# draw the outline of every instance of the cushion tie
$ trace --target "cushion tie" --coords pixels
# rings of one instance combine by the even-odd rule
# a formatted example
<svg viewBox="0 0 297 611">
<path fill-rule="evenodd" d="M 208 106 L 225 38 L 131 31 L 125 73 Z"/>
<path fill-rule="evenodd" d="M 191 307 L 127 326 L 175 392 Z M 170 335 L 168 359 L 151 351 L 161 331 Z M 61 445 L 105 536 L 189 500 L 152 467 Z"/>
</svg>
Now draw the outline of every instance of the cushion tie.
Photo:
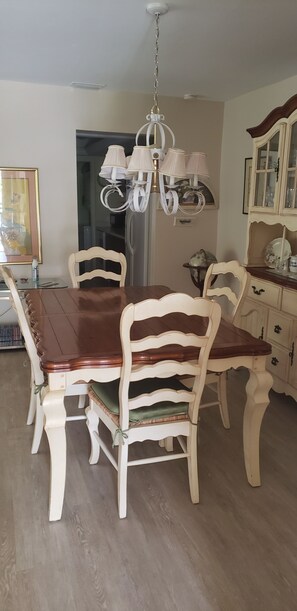
<svg viewBox="0 0 297 611">
<path fill-rule="evenodd" d="M 125 439 L 128 439 L 128 433 L 129 429 L 123 430 L 121 428 L 117 428 L 114 434 L 113 438 L 112 447 L 114 447 L 116 443 L 117 436 L 119 436 L 119 442 L 120 440 L 121 445 L 125 445 Z"/>
<path fill-rule="evenodd" d="M 34 384 L 34 394 L 39 394 L 41 392 L 42 388 L 46 386 L 47 384 L 48 383 L 44 382 L 43 383 L 38 385 Z"/>
</svg>

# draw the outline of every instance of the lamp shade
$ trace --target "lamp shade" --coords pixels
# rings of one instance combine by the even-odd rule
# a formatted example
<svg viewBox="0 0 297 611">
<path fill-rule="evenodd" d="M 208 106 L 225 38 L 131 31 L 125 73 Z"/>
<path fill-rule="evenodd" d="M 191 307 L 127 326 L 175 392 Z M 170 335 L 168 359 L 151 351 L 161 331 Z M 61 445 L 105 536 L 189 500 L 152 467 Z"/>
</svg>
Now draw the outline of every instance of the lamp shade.
<svg viewBox="0 0 297 611">
<path fill-rule="evenodd" d="M 207 165 L 206 154 L 201 152 L 194 152 L 190 154 L 190 155 L 187 161 L 186 168 L 186 175 L 203 176 L 208 177 L 209 173 Z"/>
<path fill-rule="evenodd" d="M 99 176 L 107 180 L 120 180 L 125 179 L 127 175 L 127 171 L 125 170 L 126 169 L 113 167 L 105 166 L 106 167 L 102 167 Z"/>
<path fill-rule="evenodd" d="M 134 146 L 132 154 L 129 162 L 128 169 L 128 174 L 134 174 L 138 172 L 153 172 L 154 168 L 152 160 L 151 151 L 147 146 Z"/>
<path fill-rule="evenodd" d="M 124 147 L 119 145 L 110 145 L 107 152 L 101 168 L 101 172 L 105 168 L 119 168 L 126 169 L 126 161 Z"/>
<path fill-rule="evenodd" d="M 159 172 L 160 174 L 181 179 L 186 177 L 185 158 L 185 152 L 180 149 L 169 148 L 164 160 L 161 165 Z"/>
</svg>

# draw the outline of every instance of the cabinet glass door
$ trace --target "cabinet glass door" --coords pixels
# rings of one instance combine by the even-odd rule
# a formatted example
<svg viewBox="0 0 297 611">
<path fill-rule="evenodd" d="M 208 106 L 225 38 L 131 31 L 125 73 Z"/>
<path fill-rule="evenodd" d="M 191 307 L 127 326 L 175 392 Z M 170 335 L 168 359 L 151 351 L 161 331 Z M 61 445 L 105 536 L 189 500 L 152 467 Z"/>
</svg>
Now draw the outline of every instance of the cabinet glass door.
<svg viewBox="0 0 297 611">
<path fill-rule="evenodd" d="M 256 169 L 254 197 L 253 206 L 263 209 L 263 208 L 273 210 L 276 206 L 276 196 L 278 179 L 279 165 L 279 153 L 280 133 L 278 130 L 268 141 L 257 149 Z"/>
<path fill-rule="evenodd" d="M 297 167 L 297 122 L 292 124 L 291 130 L 289 150 L 288 161 L 288 165 L 286 171 L 286 184 L 285 195 L 284 199 L 283 206 L 287 213 L 291 211 L 293 213 L 297 211 L 297 191 L 296 187 Z"/>
</svg>

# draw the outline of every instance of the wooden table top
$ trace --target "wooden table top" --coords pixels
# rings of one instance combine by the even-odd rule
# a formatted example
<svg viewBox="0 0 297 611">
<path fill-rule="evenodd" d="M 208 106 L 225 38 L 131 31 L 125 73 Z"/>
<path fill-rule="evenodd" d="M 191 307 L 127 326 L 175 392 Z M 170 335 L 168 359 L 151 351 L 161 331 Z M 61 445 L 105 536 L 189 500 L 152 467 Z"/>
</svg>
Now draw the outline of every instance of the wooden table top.
<svg viewBox="0 0 297 611">
<path fill-rule="evenodd" d="M 74 370 L 93 367 L 109 367 L 122 365 L 122 357 L 119 333 L 119 324 L 121 313 L 128 303 L 136 303 L 145 299 L 159 298 L 173 291 L 164 286 L 148 286 L 148 287 L 102 288 L 75 289 L 71 288 L 59 289 L 36 289 L 25 292 L 31 324 L 43 370 L 48 373 Z M 222 320 L 209 358 L 221 358 L 241 356 L 257 356 L 270 354 L 271 348 L 267 342 L 253 337 L 248 333 Z M 193 317 L 189 318 L 183 315 L 172 315 L 164 320 L 155 319 L 135 324 L 133 339 L 152 332 L 161 332 L 173 326 L 190 332 L 193 327 Z M 157 357 L 151 352 L 139 355 L 138 360 L 151 362 Z M 173 346 L 169 353 L 166 347 L 166 358 L 176 358 L 177 353 Z M 189 357 L 189 349 L 186 353 L 178 347 L 178 358 Z M 202 326 L 207 323 L 202 321 Z"/>
</svg>

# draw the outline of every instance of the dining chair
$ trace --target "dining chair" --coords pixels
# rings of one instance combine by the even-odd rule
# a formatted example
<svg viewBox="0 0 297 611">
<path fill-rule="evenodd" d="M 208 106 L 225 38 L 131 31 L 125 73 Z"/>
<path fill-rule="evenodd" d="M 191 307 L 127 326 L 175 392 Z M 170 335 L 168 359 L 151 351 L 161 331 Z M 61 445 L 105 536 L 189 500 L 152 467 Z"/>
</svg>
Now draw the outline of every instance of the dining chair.
<svg viewBox="0 0 297 611">
<path fill-rule="evenodd" d="M 43 431 L 43 424 L 44 418 L 42 406 L 42 399 L 47 387 L 47 380 L 40 366 L 40 361 L 32 334 L 14 277 L 10 269 L 5 266 L 1 266 L 2 275 L 6 285 L 10 291 L 12 302 L 16 312 L 20 328 L 24 339 L 25 345 L 30 361 L 31 367 L 30 400 L 27 418 L 27 424 L 29 425 L 35 422 L 31 453 L 34 454 L 38 452 L 39 447 Z M 85 400 L 88 390 L 88 384 L 74 384 L 66 388 L 65 396 L 70 396 L 77 395 L 79 398 L 78 407 L 82 408 L 85 404 Z M 86 420 L 85 412 L 83 415 L 73 416 L 67 416 L 65 421 L 78 420 Z"/>
<path fill-rule="evenodd" d="M 127 268 L 126 258 L 124 254 L 111 250 L 107 250 L 101 247 L 96 246 L 87 250 L 83 250 L 70 254 L 68 261 L 68 266 L 73 288 L 79 288 L 81 282 L 87 280 L 91 280 L 98 277 L 118 282 L 120 287 L 124 287 L 125 283 Z M 87 271 L 81 274 L 79 272 L 79 263 L 91 261 L 97 266 L 90 271 Z M 117 264 L 118 268 L 118 272 L 107 270 L 103 267 L 109 262 Z M 101 264 L 99 268 L 96 260 L 101 259 Z"/>
<path fill-rule="evenodd" d="M 231 322 L 236 325 L 236 321 L 240 306 L 247 291 L 250 278 L 249 272 L 236 259 L 228 262 L 220 262 L 211 264 L 208 269 L 205 276 L 203 292 L 202 296 L 216 301 L 221 305 L 222 313 L 222 318 Z M 208 372 L 206 376 L 206 387 L 216 393 L 216 398 L 212 401 L 201 403 L 200 409 L 217 405 L 218 404 L 223 425 L 226 429 L 230 429 L 230 421 L 227 400 L 227 372 L 216 373 Z"/>
<path fill-rule="evenodd" d="M 168 295 L 158 300 L 149 299 L 135 304 L 127 305 L 122 314 L 120 322 L 120 335 L 123 358 L 120 380 L 107 383 L 91 383 L 89 391 L 90 406 L 86 409 L 88 427 L 91 440 L 90 464 L 98 463 L 101 448 L 117 471 L 118 491 L 118 510 L 120 518 L 125 518 L 127 513 L 127 467 L 183 458 L 187 458 L 190 493 L 193 504 L 199 502 L 197 452 L 197 438 L 198 412 L 206 375 L 209 353 L 220 322 L 221 312 L 219 305 L 206 299 L 177 293 Z M 182 450 L 171 454 L 160 455 L 161 450 L 158 446 L 158 453 L 150 458 L 140 458 L 129 460 L 128 451 L 131 444 L 149 439 L 159 441 L 169 436 L 177 438 Z M 110 430 L 114 446 L 118 447 L 116 458 L 100 433 L 101 429 L 100 421 Z M 144 364 L 137 360 L 137 352 L 148 350 L 160 358 L 155 362 Z M 183 332 L 178 327 L 181 315 L 187 318 L 195 317 L 191 328 Z M 177 377 L 181 375 L 191 375 L 194 383 L 191 389 L 185 387 Z M 171 345 L 171 359 L 162 361 L 162 349 Z M 164 326 L 165 332 L 161 333 L 158 324 L 155 328 L 152 318 L 165 319 Z M 189 352 L 187 357 L 187 350 L 191 346 L 191 359 Z M 179 361 L 181 351 L 183 360 Z M 173 318 L 167 317 L 173 314 Z"/>
</svg>

